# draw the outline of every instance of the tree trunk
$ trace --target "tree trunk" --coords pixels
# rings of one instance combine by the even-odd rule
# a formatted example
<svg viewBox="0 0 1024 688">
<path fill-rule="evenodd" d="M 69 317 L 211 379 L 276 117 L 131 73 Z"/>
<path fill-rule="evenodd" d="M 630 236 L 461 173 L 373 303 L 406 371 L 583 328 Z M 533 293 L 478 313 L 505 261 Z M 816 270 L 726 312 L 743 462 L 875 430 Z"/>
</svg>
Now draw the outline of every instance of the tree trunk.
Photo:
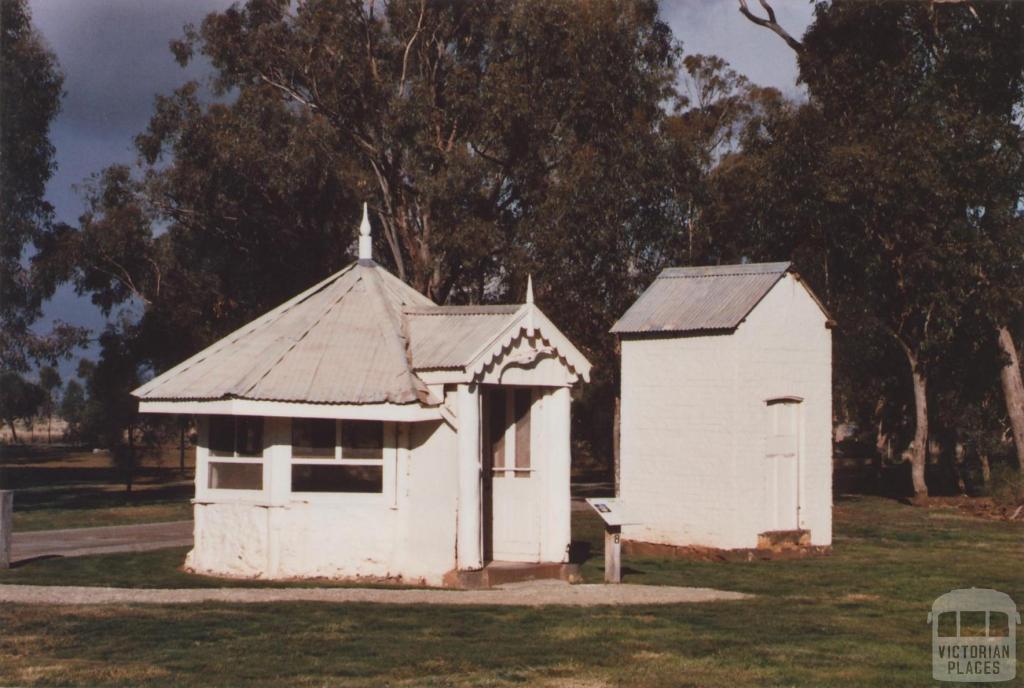
<svg viewBox="0 0 1024 688">
<path fill-rule="evenodd" d="M 911 369 L 915 404 L 915 430 L 912 445 L 908 449 L 911 459 L 912 485 L 915 499 L 927 500 L 928 490 L 925 477 L 928 437 L 927 378 L 921 367 L 915 352 L 898 336 L 896 338 L 904 351 Z"/>
<path fill-rule="evenodd" d="M 7 422 L 12 432 L 12 444 L 19 444 L 20 442 L 16 432 L 15 421 L 13 420 L 8 420 Z"/>
<path fill-rule="evenodd" d="M 1020 364 L 1015 345 L 1009 329 L 1002 325 L 998 330 L 998 341 L 1001 351 L 1009 358 L 1008 363 L 1000 370 L 1000 378 L 1013 436 L 1019 468 L 1024 473 L 1024 385 L 1022 381 Z"/>
<path fill-rule="evenodd" d="M 988 454 L 987 452 L 981 452 L 979 455 L 979 460 L 981 467 L 983 480 L 986 488 L 990 486 L 991 480 L 991 472 Z"/>
<path fill-rule="evenodd" d="M 891 439 L 885 428 L 885 419 L 884 415 L 885 405 L 885 397 L 880 397 L 875 408 L 875 416 L 877 420 L 875 444 L 876 454 L 873 465 L 872 487 L 877 490 L 881 487 L 883 468 L 886 461 L 891 459 Z"/>
</svg>

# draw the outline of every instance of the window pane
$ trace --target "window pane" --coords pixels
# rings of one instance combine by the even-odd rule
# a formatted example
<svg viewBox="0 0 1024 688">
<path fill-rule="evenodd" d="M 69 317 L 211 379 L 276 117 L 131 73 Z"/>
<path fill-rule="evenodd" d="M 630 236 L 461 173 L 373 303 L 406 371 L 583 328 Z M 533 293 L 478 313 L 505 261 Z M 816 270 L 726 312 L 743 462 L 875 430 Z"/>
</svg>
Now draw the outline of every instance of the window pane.
<svg viewBox="0 0 1024 688">
<path fill-rule="evenodd" d="M 299 458 L 335 458 L 335 421 L 323 419 L 292 419 L 292 456 Z"/>
<path fill-rule="evenodd" d="M 239 456 L 262 456 L 263 448 L 263 417 L 238 416 L 236 420 L 235 450 Z"/>
<path fill-rule="evenodd" d="M 505 467 L 505 440 L 506 418 L 505 389 L 488 388 L 485 399 L 488 409 L 488 440 L 490 448 L 489 457 L 491 461 L 491 467 L 499 469 Z"/>
<path fill-rule="evenodd" d="M 209 416 L 209 430 L 208 447 L 211 454 L 223 456 L 233 456 L 234 450 L 234 417 L 230 416 Z"/>
<path fill-rule="evenodd" d="M 1001 612 L 990 612 L 989 627 L 989 637 L 1009 637 L 1009 618 L 1008 614 Z"/>
<path fill-rule="evenodd" d="M 382 467 L 378 465 L 359 466 L 345 465 L 301 465 L 292 465 L 292 492 L 378 493 L 382 493 Z"/>
<path fill-rule="evenodd" d="M 210 462 L 209 467 L 209 488 L 215 489 L 262 490 L 262 465 L 258 463 L 244 463 Z"/>
<path fill-rule="evenodd" d="M 530 410 L 532 402 L 532 389 L 516 389 L 514 394 L 515 406 L 515 468 L 530 468 Z"/>
<path fill-rule="evenodd" d="M 341 423 L 342 447 L 342 458 L 349 459 L 383 459 L 383 423 L 378 421 L 356 421 L 346 420 Z"/>
<path fill-rule="evenodd" d="M 960 611 L 960 637 L 984 637 L 986 633 L 986 613 L 983 611 Z"/>
<path fill-rule="evenodd" d="M 943 612 L 939 614 L 937 630 L 938 637 L 957 637 L 956 618 L 956 612 Z"/>
</svg>

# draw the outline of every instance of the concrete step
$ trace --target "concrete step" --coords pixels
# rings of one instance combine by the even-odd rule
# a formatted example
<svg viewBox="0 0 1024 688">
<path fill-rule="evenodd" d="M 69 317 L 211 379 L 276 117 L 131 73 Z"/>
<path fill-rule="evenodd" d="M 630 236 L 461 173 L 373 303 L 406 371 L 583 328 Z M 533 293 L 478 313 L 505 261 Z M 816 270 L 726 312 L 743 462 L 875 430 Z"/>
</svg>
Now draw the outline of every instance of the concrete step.
<svg viewBox="0 0 1024 688">
<path fill-rule="evenodd" d="M 810 546 L 810 531 L 806 530 L 781 530 L 777 531 L 766 531 L 758 535 L 758 549 L 767 549 L 771 550 L 801 548 Z"/>
<path fill-rule="evenodd" d="M 481 589 L 528 581 L 551 579 L 577 583 L 581 579 L 578 564 L 513 562 L 495 561 L 487 564 L 483 569 L 476 571 L 452 571 L 446 578 L 446 585 L 466 589 Z"/>
</svg>

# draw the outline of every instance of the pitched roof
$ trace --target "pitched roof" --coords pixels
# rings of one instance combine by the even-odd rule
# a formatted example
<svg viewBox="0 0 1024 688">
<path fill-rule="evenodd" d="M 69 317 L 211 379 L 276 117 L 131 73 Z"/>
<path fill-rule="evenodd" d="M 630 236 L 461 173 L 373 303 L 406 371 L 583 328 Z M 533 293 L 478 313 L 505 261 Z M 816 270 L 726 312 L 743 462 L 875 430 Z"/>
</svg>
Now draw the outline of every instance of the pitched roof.
<svg viewBox="0 0 1024 688">
<path fill-rule="evenodd" d="M 358 261 L 232 333 L 133 391 L 134 396 L 145 401 L 175 401 L 229 399 L 336 404 L 407 403 L 440 404 L 415 372 L 423 370 L 456 370 L 470 367 L 494 347 L 526 331 L 541 330 L 541 335 L 551 340 L 566 364 L 588 379 L 590 364 L 534 305 L 472 306 L 438 306 L 369 259 Z"/>
<path fill-rule="evenodd" d="M 769 291 L 792 268 L 789 262 L 676 268 L 666 268 L 615 324 L 610 331 L 617 334 L 721 330 L 734 330 Z"/>
<path fill-rule="evenodd" d="M 413 368 L 419 370 L 458 369 L 464 367 L 490 342 L 520 316 L 521 305 L 505 306 L 448 306 L 405 309 L 406 329 L 410 344 L 410 355 Z"/>
<path fill-rule="evenodd" d="M 406 306 L 433 306 L 432 302 L 368 259 L 353 264 L 227 336 L 132 392 L 138 398 L 148 400 L 216 399 L 226 398 L 323 403 L 412 403 L 428 399 L 426 385 L 412 372 L 406 353 L 406 342 L 402 329 L 401 309 Z"/>
</svg>

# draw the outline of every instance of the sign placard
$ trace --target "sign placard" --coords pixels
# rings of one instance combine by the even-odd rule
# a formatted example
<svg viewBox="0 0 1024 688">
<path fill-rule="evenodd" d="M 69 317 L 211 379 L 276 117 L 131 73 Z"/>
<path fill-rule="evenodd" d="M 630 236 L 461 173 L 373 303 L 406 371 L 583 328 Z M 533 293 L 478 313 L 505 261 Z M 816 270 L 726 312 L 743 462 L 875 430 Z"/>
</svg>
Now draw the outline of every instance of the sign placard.
<svg viewBox="0 0 1024 688">
<path fill-rule="evenodd" d="M 607 526 L 618 526 L 635 524 L 637 521 L 629 519 L 628 511 L 622 501 L 617 498 L 586 498 L 586 501 L 604 521 Z"/>
</svg>

